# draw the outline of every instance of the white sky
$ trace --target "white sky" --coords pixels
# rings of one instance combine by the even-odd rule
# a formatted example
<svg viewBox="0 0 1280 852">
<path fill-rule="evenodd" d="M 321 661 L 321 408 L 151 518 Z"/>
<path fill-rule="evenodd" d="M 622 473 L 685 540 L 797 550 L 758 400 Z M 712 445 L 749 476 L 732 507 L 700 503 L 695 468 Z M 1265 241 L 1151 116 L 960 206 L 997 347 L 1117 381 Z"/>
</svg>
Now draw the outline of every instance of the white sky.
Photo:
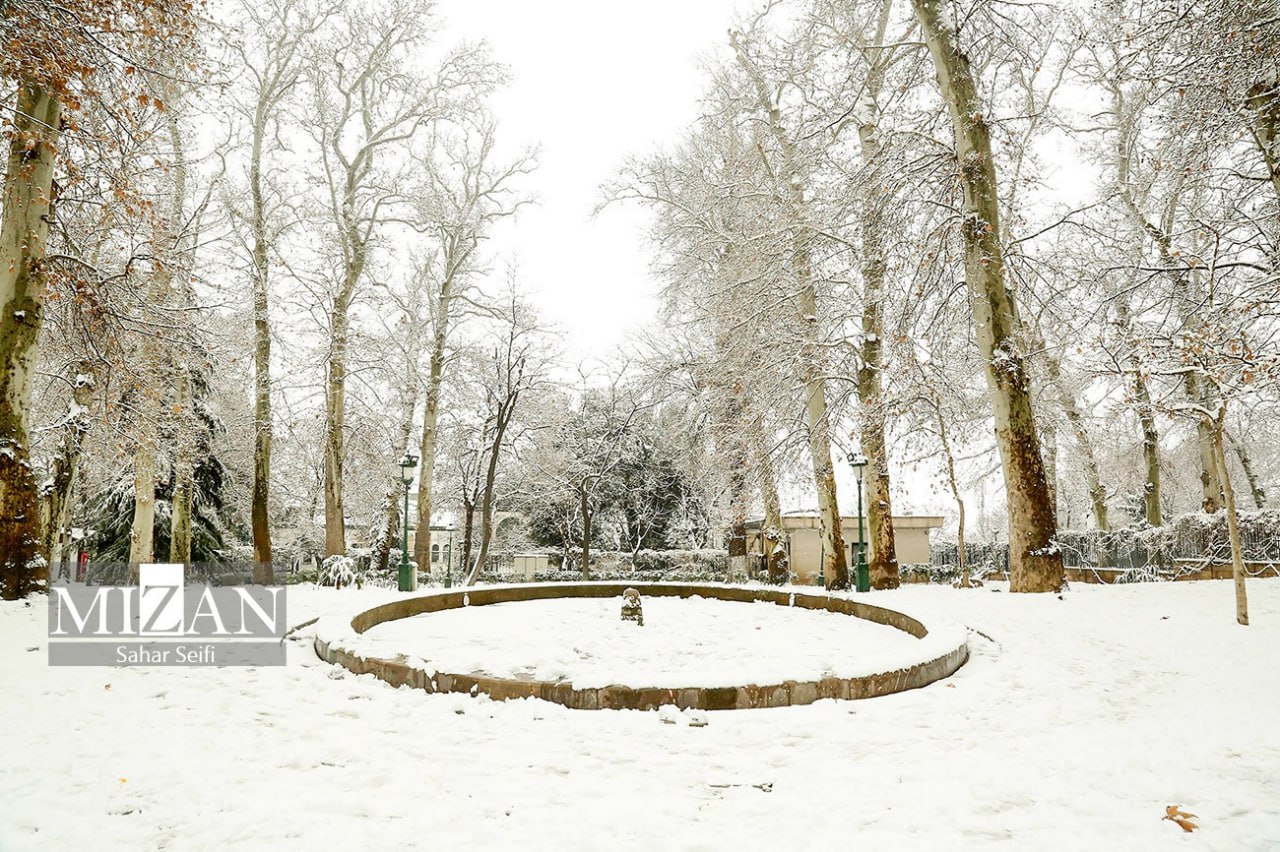
<svg viewBox="0 0 1280 852">
<path fill-rule="evenodd" d="M 647 214 L 635 207 L 611 207 L 592 220 L 600 189 L 629 154 L 641 155 L 674 140 L 694 118 L 706 78 L 699 72 L 699 58 L 724 42 L 735 13 L 736 0 L 650 0 L 644 3 L 605 3 L 593 0 L 438 0 L 437 10 L 446 21 L 445 41 L 484 39 L 492 46 L 495 58 L 509 66 L 514 80 L 492 101 L 506 145 L 540 144 L 542 165 L 527 183 L 540 200 L 495 234 L 494 250 L 517 256 L 521 280 L 548 321 L 561 329 L 563 350 L 571 363 L 603 356 L 656 314 L 656 285 L 643 244 Z"/>
</svg>

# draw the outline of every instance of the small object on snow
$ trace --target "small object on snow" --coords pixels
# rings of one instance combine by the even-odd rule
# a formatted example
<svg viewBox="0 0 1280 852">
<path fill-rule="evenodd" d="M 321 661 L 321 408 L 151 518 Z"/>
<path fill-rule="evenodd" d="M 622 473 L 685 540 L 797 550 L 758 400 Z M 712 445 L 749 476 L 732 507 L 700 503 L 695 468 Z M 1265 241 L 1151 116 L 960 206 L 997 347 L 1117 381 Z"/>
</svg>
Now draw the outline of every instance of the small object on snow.
<svg viewBox="0 0 1280 852">
<path fill-rule="evenodd" d="M 632 621 L 643 627 L 643 614 L 640 596 L 637 590 L 633 588 L 626 588 L 622 594 L 623 602 L 621 610 L 621 617 L 623 621 Z"/>
<path fill-rule="evenodd" d="M 1170 805 L 1166 807 L 1166 815 L 1162 820 L 1169 820 L 1174 822 L 1181 827 L 1183 831 L 1189 833 L 1195 831 L 1199 826 L 1191 820 L 1199 819 L 1196 815 L 1180 810 L 1180 805 Z"/>
<path fill-rule="evenodd" d="M 773 786 L 773 782 L 765 782 L 761 783 L 753 783 L 749 784 L 741 783 L 711 783 L 707 786 L 717 789 L 727 789 L 741 787 L 750 787 L 765 793 L 772 793 Z"/>
<path fill-rule="evenodd" d="M 676 724 L 680 716 L 680 712 L 677 706 L 672 704 L 661 705 L 658 711 L 658 717 L 661 722 L 665 724 Z"/>
<path fill-rule="evenodd" d="M 689 727 L 704 727 L 708 725 L 708 720 L 705 711 L 698 709 L 691 709 L 686 711 L 685 715 L 688 720 Z"/>
<path fill-rule="evenodd" d="M 108 683 L 104 685 L 104 690 L 109 690 L 111 689 L 111 685 L 112 684 Z"/>
<path fill-rule="evenodd" d="M 25 649 L 29 652 L 34 652 L 39 650 L 39 646 L 30 646 Z"/>
</svg>

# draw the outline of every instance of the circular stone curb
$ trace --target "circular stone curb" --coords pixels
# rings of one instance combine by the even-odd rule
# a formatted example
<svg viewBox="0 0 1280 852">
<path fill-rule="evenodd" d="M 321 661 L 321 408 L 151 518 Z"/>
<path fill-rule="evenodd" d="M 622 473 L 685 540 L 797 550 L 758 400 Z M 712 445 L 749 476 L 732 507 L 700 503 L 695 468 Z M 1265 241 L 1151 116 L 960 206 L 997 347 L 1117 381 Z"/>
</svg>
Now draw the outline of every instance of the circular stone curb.
<svg viewBox="0 0 1280 852">
<path fill-rule="evenodd" d="M 349 630 L 327 618 L 318 625 L 314 647 L 319 657 L 357 674 L 371 674 L 395 687 L 406 685 L 435 693 L 483 693 L 496 700 L 538 698 L 576 709 L 656 709 L 664 705 L 709 710 L 740 709 L 802 705 L 825 699 L 864 699 L 922 687 L 955 673 L 968 659 L 967 638 L 962 628 L 957 634 L 933 637 L 921 622 L 901 612 L 842 597 L 788 590 L 679 583 L 600 582 L 596 583 L 558 583 L 481 587 L 401 599 L 363 611 L 350 620 Z M 919 639 L 945 638 L 945 643 L 927 642 L 925 651 L 935 656 L 906 668 L 865 676 L 724 687 L 642 688 L 614 685 L 595 688 L 575 688 L 571 682 L 554 682 L 428 671 L 401 654 L 392 660 L 361 653 L 359 635 L 384 622 L 463 607 L 560 598 L 618 598 L 629 587 L 648 597 L 696 597 L 733 602 L 764 602 L 844 614 L 901 630 Z"/>
</svg>

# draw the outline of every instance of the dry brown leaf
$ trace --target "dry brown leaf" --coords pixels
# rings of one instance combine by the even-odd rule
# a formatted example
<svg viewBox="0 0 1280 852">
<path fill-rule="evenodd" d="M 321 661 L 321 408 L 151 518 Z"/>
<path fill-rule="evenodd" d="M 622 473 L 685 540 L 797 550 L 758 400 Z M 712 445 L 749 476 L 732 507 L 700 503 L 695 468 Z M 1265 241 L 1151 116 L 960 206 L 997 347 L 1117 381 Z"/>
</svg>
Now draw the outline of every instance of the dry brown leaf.
<svg viewBox="0 0 1280 852">
<path fill-rule="evenodd" d="M 1196 815 L 1182 811 L 1179 805 L 1170 805 L 1166 807 L 1166 815 L 1163 819 L 1175 822 L 1183 831 L 1189 833 L 1195 831 L 1199 826 L 1190 820 L 1197 819 Z"/>
</svg>

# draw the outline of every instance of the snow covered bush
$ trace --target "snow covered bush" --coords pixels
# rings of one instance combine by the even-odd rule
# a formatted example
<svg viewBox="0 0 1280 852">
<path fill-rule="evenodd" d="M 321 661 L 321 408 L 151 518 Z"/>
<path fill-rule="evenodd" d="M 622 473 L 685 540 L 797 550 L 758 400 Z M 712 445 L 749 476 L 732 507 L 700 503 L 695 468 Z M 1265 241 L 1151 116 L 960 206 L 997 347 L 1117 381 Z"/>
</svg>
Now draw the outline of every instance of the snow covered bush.
<svg viewBox="0 0 1280 852">
<path fill-rule="evenodd" d="M 362 559 L 347 555 L 336 555 L 326 558 L 320 565 L 315 581 L 317 585 L 341 588 L 348 586 L 359 588 L 366 586 L 390 586 L 394 578 L 385 574 L 381 574 L 371 568 L 367 559 Z"/>
<path fill-rule="evenodd" d="M 936 565 L 925 563 L 902 565 L 900 571 L 902 582 L 913 583 L 931 583 L 950 584 L 961 576 L 958 565 L 946 564 Z"/>
<path fill-rule="evenodd" d="M 1184 563 L 1227 564 L 1231 559 L 1225 512 L 1210 515 L 1198 512 L 1176 516 L 1160 527 L 1134 526 L 1109 531 L 1089 530 L 1061 530 L 1057 538 L 1068 566 L 1113 568 L 1127 571 L 1126 580 L 1155 579 L 1158 575 L 1175 576 L 1182 570 L 1196 570 Z M 1239 512 L 1241 540 L 1245 561 L 1280 563 L 1280 509 Z"/>
<path fill-rule="evenodd" d="M 654 550 L 642 549 L 635 554 L 632 564 L 636 572 L 689 570 L 710 572 L 727 570 L 727 551 L 710 549 L 698 550 Z"/>
</svg>

